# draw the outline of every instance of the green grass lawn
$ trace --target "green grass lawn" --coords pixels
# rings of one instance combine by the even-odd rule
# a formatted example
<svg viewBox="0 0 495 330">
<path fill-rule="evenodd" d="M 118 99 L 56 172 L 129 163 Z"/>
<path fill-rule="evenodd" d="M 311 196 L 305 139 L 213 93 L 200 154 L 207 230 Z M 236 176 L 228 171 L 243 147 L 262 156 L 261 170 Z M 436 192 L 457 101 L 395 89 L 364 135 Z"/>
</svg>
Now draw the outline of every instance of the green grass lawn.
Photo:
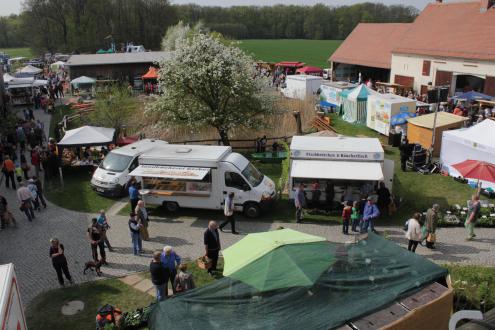
<svg viewBox="0 0 495 330">
<path fill-rule="evenodd" d="M 89 168 L 64 168 L 64 187 L 62 188 L 58 177 L 50 180 L 45 183 L 45 195 L 49 201 L 61 207 L 72 210 L 82 212 L 95 213 L 102 209 L 108 210 L 116 201 L 116 199 L 104 197 L 93 191 L 90 184 L 92 173 Z"/>
<path fill-rule="evenodd" d="M 0 49 L 0 52 L 3 52 L 11 56 L 12 58 L 17 57 L 23 57 L 30 58 L 34 57 L 34 55 L 31 49 L 26 47 L 27 48 L 4 48 Z"/>
<path fill-rule="evenodd" d="M 154 301 L 153 297 L 145 293 L 136 290 L 117 279 L 106 279 L 82 284 L 64 288 L 51 290 L 44 293 L 35 298 L 29 305 L 26 310 L 27 326 L 31 329 L 57 329 L 86 330 L 95 328 L 95 318 L 97 309 L 107 303 L 117 307 L 124 311 L 128 311 L 147 306 Z M 61 314 L 61 309 L 63 304 L 73 300 L 80 300 L 84 302 L 85 306 L 83 311 L 73 316 L 65 316 Z"/>
<path fill-rule="evenodd" d="M 241 40 L 239 46 L 243 50 L 249 54 L 253 54 L 254 59 L 269 62 L 290 61 L 301 61 L 309 65 L 325 68 L 329 67 L 328 59 L 343 41 L 337 40 L 312 40 L 290 39 L 260 40 L 255 39 L 253 40 Z"/>
</svg>

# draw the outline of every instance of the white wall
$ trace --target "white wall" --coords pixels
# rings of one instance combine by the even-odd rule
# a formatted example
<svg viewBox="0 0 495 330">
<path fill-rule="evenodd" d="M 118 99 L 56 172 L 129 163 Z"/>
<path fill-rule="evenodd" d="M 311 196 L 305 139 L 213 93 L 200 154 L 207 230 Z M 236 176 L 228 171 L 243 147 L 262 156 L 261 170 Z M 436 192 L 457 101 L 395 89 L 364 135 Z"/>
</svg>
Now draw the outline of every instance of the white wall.
<svg viewBox="0 0 495 330">
<path fill-rule="evenodd" d="M 390 81 L 393 84 L 395 75 L 400 75 L 414 77 L 414 90 L 419 92 L 422 85 L 427 85 L 430 81 L 434 86 L 436 70 L 453 72 L 454 74 L 467 74 L 480 76 L 481 78 L 485 78 L 487 76 L 495 76 L 495 62 L 477 61 L 464 61 L 460 59 L 446 58 L 437 58 L 425 56 L 400 54 L 393 54 L 392 57 Z M 422 76 L 423 60 L 431 60 L 430 76 Z M 455 75 L 452 82 L 455 83 Z"/>
</svg>

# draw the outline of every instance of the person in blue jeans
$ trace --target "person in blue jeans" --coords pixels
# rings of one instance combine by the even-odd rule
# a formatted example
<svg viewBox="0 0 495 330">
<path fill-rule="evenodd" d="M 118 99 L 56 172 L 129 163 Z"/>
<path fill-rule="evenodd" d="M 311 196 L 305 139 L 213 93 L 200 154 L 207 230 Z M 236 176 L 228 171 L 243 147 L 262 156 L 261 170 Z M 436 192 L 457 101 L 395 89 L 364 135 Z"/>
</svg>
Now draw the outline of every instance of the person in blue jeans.
<svg viewBox="0 0 495 330">
<path fill-rule="evenodd" d="M 378 207 L 375 205 L 374 200 L 372 197 L 368 197 L 367 202 L 364 208 L 363 215 L 363 227 L 361 230 L 362 233 L 368 231 L 372 232 L 376 232 L 374 229 L 374 225 L 375 219 L 379 217 L 380 213 Z"/>
<path fill-rule="evenodd" d="M 176 289 L 174 286 L 174 281 L 177 274 L 177 267 L 181 264 L 181 260 L 180 256 L 176 254 L 173 250 L 171 246 L 165 246 L 161 255 L 161 261 L 163 265 L 169 272 L 169 276 L 168 280 L 170 281 L 172 288 L 173 293 L 176 294 Z M 168 282 L 167 280 L 166 289 L 166 296 L 168 293 Z"/>
<path fill-rule="evenodd" d="M 140 235 L 140 230 L 141 224 L 139 224 L 136 218 L 136 214 L 133 212 L 130 213 L 130 218 L 128 223 L 132 240 L 133 252 L 134 255 L 139 255 L 142 251 L 142 243 Z"/>
<path fill-rule="evenodd" d="M 169 279 L 170 275 L 168 268 L 164 267 L 161 261 L 161 252 L 156 250 L 153 254 L 153 258 L 150 264 L 150 270 L 151 280 L 156 290 L 156 295 L 157 301 L 162 301 L 167 295 L 167 283 Z"/>
</svg>

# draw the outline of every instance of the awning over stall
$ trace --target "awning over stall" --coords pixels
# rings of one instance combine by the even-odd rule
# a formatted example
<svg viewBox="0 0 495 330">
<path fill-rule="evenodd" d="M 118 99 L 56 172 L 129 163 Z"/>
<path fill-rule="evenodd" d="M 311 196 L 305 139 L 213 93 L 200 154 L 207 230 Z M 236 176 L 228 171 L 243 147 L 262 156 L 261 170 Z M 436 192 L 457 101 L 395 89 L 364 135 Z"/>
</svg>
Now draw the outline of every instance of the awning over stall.
<svg viewBox="0 0 495 330">
<path fill-rule="evenodd" d="M 301 160 L 293 160 L 291 168 L 291 177 L 296 178 L 327 179 L 352 180 L 369 181 L 383 181 L 384 177 L 380 162 L 358 162 L 336 161 Z"/>
<path fill-rule="evenodd" d="M 88 126 L 84 126 L 78 128 L 66 131 L 66 133 L 62 139 L 58 144 L 60 146 L 67 147 L 90 146 L 98 146 L 105 145 L 113 143 L 114 139 L 115 129 L 111 128 Z"/>
<path fill-rule="evenodd" d="M 208 168 L 184 167 L 171 166 L 149 165 L 140 165 L 128 175 L 130 176 L 163 178 L 171 179 L 202 180 L 209 173 L 210 169 Z"/>
</svg>

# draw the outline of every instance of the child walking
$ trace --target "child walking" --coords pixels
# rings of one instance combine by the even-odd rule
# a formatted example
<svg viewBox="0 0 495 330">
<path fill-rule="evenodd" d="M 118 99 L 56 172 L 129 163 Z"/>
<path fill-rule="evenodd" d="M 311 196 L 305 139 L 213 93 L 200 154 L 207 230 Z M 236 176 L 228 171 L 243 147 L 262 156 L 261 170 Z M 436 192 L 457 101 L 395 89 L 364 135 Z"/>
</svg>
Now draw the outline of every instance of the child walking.
<svg viewBox="0 0 495 330">
<path fill-rule="evenodd" d="M 349 202 L 345 202 L 342 214 L 343 224 L 343 234 L 348 235 L 349 226 L 350 222 L 352 209 L 351 207 L 351 203 Z"/>
<path fill-rule="evenodd" d="M 357 226 L 359 225 L 361 216 L 360 215 L 360 205 L 359 201 L 354 201 L 353 204 L 351 217 L 352 223 L 352 230 L 353 232 L 357 232 Z"/>
</svg>

